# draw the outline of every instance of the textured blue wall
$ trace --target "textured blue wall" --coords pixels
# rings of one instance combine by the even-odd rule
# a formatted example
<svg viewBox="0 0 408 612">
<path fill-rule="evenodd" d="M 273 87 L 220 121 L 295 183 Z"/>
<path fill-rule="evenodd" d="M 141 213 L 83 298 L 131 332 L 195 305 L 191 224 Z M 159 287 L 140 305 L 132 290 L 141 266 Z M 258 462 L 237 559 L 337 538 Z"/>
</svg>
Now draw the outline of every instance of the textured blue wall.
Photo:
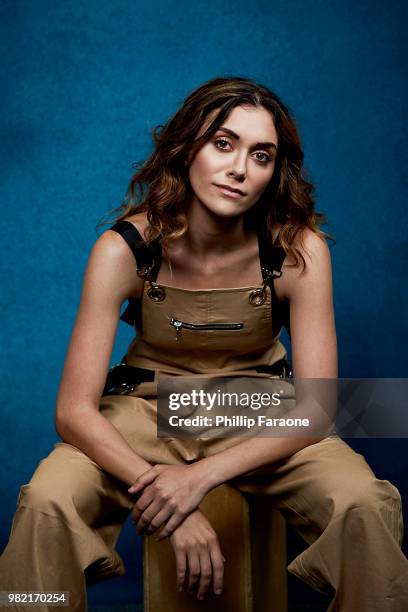
<svg viewBox="0 0 408 612">
<path fill-rule="evenodd" d="M 1 129 L 2 253 L 0 264 L 2 291 L 2 417 L 1 546 L 6 543 L 20 483 L 27 482 L 39 460 L 49 452 L 56 437 L 53 426 L 54 404 L 64 358 L 79 300 L 82 276 L 90 249 L 97 237 L 93 227 L 102 215 L 121 202 L 131 173 L 131 163 L 144 158 L 151 148 L 149 130 L 172 114 L 189 91 L 213 76 L 234 74 L 254 78 L 273 88 L 295 113 L 304 144 L 306 165 L 317 188 L 318 210 L 326 211 L 338 243 L 332 249 L 335 301 L 341 376 L 407 377 L 406 348 L 408 342 L 406 266 L 407 262 L 406 149 L 407 123 L 404 114 L 406 60 L 404 38 L 408 3 L 401 1 L 300 0 L 214 1 L 107 1 L 3 0 L 0 7 L 0 39 L 2 64 Z M 362 449 L 380 477 L 392 480 L 404 494 L 408 507 L 406 440 L 390 441 L 350 442 L 356 448 Z M 113 597 L 131 600 L 141 596 L 134 570 Z M 122 355 L 131 337 L 131 329 L 121 323 L 113 361 Z M 135 547 L 122 541 L 127 560 Z"/>
</svg>

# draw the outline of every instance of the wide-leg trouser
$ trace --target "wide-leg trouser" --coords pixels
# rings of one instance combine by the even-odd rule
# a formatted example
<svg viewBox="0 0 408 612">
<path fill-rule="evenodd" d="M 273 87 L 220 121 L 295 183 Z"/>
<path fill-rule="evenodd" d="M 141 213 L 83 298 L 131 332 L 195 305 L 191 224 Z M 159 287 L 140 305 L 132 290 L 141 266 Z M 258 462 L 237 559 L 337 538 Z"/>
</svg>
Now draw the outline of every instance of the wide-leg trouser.
<svg viewBox="0 0 408 612">
<path fill-rule="evenodd" d="M 317 590 L 333 596 L 328 612 L 405 612 L 408 608 L 408 561 L 401 551 L 403 528 L 400 493 L 389 481 L 377 479 L 362 455 L 355 452 L 342 440 L 334 435 L 301 450 L 289 457 L 229 481 L 244 493 L 267 495 L 310 546 L 289 564 L 288 570 Z M 72 612 L 85 612 L 87 608 L 86 586 L 111 575 L 123 575 L 123 561 L 115 550 L 121 527 L 133 505 L 132 498 L 127 492 L 127 485 L 104 471 L 78 448 L 59 441 L 50 454 L 40 462 L 29 483 L 21 486 L 9 540 L 0 560 L 1 590 L 69 591 Z M 116 427 L 135 451 L 149 462 L 171 464 L 188 463 L 216 453 L 240 441 L 236 439 L 200 440 L 156 439 L 155 400 L 129 396 L 109 396 L 101 399 L 101 411 Z M 29 609 L 19 606 L 8 610 Z"/>
</svg>

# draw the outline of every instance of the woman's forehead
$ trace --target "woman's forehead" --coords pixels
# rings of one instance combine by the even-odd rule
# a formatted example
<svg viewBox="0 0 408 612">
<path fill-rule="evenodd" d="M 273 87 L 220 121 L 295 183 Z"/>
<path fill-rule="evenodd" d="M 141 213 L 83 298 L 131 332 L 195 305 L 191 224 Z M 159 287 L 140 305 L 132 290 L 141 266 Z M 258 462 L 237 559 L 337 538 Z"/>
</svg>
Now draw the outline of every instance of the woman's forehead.
<svg viewBox="0 0 408 612">
<path fill-rule="evenodd" d="M 232 131 L 244 139 L 248 138 L 255 141 L 269 141 L 277 144 L 278 136 L 272 115 L 268 110 L 263 107 L 255 107 L 251 105 L 240 105 L 233 108 L 218 129 L 225 127 Z M 202 135 L 212 123 L 220 110 L 215 108 L 206 118 L 199 131 L 198 136 Z"/>
</svg>

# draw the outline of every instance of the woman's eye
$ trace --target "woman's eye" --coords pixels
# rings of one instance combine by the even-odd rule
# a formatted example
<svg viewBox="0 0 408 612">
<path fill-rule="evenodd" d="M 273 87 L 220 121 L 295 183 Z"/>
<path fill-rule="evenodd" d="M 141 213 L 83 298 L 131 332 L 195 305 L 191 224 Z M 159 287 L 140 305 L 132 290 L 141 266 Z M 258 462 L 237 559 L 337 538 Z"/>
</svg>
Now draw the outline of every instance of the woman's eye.
<svg viewBox="0 0 408 612">
<path fill-rule="evenodd" d="M 267 163 L 271 161 L 272 161 L 273 158 L 267 154 L 263 152 L 257 152 L 256 154 L 257 156 L 260 155 L 264 157 L 262 158 L 257 157 L 258 161 L 259 161 L 263 163 Z"/>
<path fill-rule="evenodd" d="M 215 144 L 216 144 L 218 148 L 225 149 L 225 147 L 221 145 L 223 143 L 227 145 L 231 144 L 226 140 L 222 138 L 215 140 Z"/>
<path fill-rule="evenodd" d="M 272 157 L 266 153 L 261 151 L 255 152 L 255 156 L 262 156 L 260 157 L 256 157 L 256 160 L 262 164 L 266 164 L 272 161 L 274 157 Z M 220 149 L 221 150 L 227 150 L 227 147 L 231 145 L 230 144 L 226 139 L 222 138 L 219 138 L 214 141 L 216 147 Z"/>
</svg>

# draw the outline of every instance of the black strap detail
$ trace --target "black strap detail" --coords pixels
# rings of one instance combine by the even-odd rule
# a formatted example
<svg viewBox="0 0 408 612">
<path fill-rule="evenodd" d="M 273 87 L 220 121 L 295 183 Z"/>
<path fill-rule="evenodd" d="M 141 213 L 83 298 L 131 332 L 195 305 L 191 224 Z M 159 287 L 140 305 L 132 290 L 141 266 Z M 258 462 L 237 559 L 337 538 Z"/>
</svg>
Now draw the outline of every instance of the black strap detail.
<svg viewBox="0 0 408 612">
<path fill-rule="evenodd" d="M 120 220 L 113 225 L 110 229 L 120 234 L 127 243 L 135 258 L 137 266 L 137 270 L 150 270 L 150 278 L 155 281 L 159 272 L 161 261 L 161 245 L 158 237 L 148 245 L 144 240 L 139 232 L 131 222 L 124 220 Z M 128 304 L 122 314 L 119 319 L 132 326 L 136 326 L 139 331 L 142 332 L 141 303 L 140 298 L 129 298 Z"/>
<path fill-rule="evenodd" d="M 271 287 L 273 334 L 277 336 L 283 324 L 290 337 L 290 328 L 289 305 L 287 301 L 279 302 L 274 287 L 274 277 L 279 277 L 282 273 L 282 266 L 286 256 L 286 252 L 279 244 L 279 234 L 273 243 L 269 233 L 264 228 L 258 235 L 260 262 L 263 279 Z M 139 232 L 131 222 L 124 220 L 119 220 L 110 229 L 120 234 L 126 241 L 135 257 L 138 270 L 150 270 L 150 279 L 156 282 L 161 263 L 162 251 L 159 237 L 147 245 Z M 126 307 L 119 319 L 132 326 L 136 326 L 138 330 L 142 332 L 141 309 L 141 300 L 136 298 L 130 298 Z"/>
<path fill-rule="evenodd" d="M 153 382 L 155 378 L 155 370 L 132 366 L 126 363 L 126 355 L 124 355 L 120 364 L 114 366 L 109 370 L 102 396 L 111 395 L 126 394 L 131 393 L 141 382 Z M 292 372 L 290 363 L 284 358 L 271 365 L 260 365 L 254 369 L 259 373 L 267 373 L 273 375 L 277 375 L 283 378 L 292 378 Z"/>
<path fill-rule="evenodd" d="M 262 273 L 264 280 L 269 280 L 271 275 L 274 277 L 279 277 L 282 273 L 282 266 L 287 253 L 279 243 L 279 234 L 273 243 L 270 234 L 263 230 L 258 235 L 259 251 Z"/>
<path fill-rule="evenodd" d="M 122 220 L 115 223 L 110 229 L 120 234 L 126 241 L 135 257 L 138 269 L 149 268 L 154 263 L 156 268 L 159 262 L 157 261 L 158 257 L 161 252 L 160 242 L 157 238 L 148 245 L 144 240 L 139 232 L 131 222 L 124 220 Z"/>
<path fill-rule="evenodd" d="M 152 382 L 155 378 L 155 371 L 153 370 L 131 366 L 126 363 L 126 355 L 120 364 L 114 366 L 109 370 L 102 396 L 109 395 L 125 394 L 131 392 L 142 382 Z"/>
<path fill-rule="evenodd" d="M 260 262 L 263 279 L 269 286 L 271 290 L 272 304 L 272 315 L 273 333 L 275 337 L 278 334 L 283 324 L 290 338 L 290 319 L 289 304 L 287 300 L 283 301 L 279 301 L 274 288 L 274 278 L 282 276 L 282 266 L 286 256 L 286 252 L 279 243 L 280 232 L 272 244 L 272 238 L 270 234 L 266 229 L 262 229 L 258 235 Z"/>
<path fill-rule="evenodd" d="M 267 364 L 268 365 L 262 365 L 255 367 L 255 370 L 260 373 L 268 373 L 274 375 L 278 375 L 284 378 L 292 378 L 292 370 L 291 365 L 284 357 L 282 359 L 275 363 L 271 365 Z"/>
</svg>

